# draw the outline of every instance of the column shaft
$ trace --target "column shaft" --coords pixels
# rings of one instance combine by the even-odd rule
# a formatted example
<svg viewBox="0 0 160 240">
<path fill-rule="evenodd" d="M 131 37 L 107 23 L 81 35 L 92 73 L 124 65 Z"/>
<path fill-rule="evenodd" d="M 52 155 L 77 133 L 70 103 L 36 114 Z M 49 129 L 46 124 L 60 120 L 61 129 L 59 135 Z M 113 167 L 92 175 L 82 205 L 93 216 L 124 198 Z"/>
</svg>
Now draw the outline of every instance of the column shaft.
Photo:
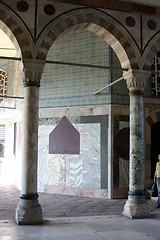
<svg viewBox="0 0 160 240">
<path fill-rule="evenodd" d="M 24 194 L 32 194 L 37 193 L 37 165 L 38 143 L 38 121 L 39 99 L 39 88 L 38 88 L 34 86 L 29 86 L 31 87 L 25 87 L 24 90 L 24 111 L 23 138 L 23 147 L 22 166 L 23 170 L 22 175 L 22 184 L 21 193 Z"/>
<path fill-rule="evenodd" d="M 130 166 L 129 187 L 129 193 L 131 194 L 142 193 L 144 189 L 144 153 L 143 149 L 144 149 L 143 128 L 143 97 L 142 95 L 138 96 L 135 96 L 131 95 L 130 98 Z"/>
</svg>

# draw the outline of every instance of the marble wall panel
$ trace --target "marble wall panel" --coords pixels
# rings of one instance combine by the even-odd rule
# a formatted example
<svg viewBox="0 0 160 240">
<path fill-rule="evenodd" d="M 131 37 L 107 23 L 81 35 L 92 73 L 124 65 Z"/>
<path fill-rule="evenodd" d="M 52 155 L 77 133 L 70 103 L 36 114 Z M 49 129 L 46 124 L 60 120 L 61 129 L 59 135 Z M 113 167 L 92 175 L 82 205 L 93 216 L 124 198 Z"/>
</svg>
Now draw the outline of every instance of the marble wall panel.
<svg viewBox="0 0 160 240">
<path fill-rule="evenodd" d="M 5 125 L 5 145 L 4 154 L 4 158 L 0 159 L 2 160 L 1 167 L 1 173 L 0 180 L 1 184 L 14 184 L 14 181 L 16 177 L 16 170 L 17 166 L 15 164 L 15 156 L 13 152 L 14 134 L 14 125 L 11 123 Z M 6 137 L 7 136 L 9 137 Z"/>
<path fill-rule="evenodd" d="M 66 157 L 66 186 L 69 187 L 83 187 L 83 163 L 82 159 L 80 155 L 75 156 L 71 155 L 67 156 Z"/>
<path fill-rule="evenodd" d="M 46 185 L 63 186 L 65 186 L 66 180 L 66 157 L 65 155 L 61 155 L 57 154 L 58 155 L 47 154 L 46 163 Z"/>
<path fill-rule="evenodd" d="M 38 185 L 47 185 L 60 186 L 86 188 L 100 188 L 101 177 L 100 168 L 100 123 L 94 123 L 88 124 L 74 124 L 75 128 L 80 132 L 80 137 L 81 141 L 80 146 L 80 154 L 75 155 L 53 154 L 49 154 L 49 134 L 53 129 L 57 125 L 43 125 L 39 126 L 39 149 L 38 172 Z"/>
<path fill-rule="evenodd" d="M 49 148 L 48 149 L 49 143 L 49 134 L 52 130 L 52 126 L 48 125 L 50 126 L 41 126 L 39 127 L 38 144 L 38 185 L 42 185 L 46 184 L 46 159 L 48 154 Z"/>
<path fill-rule="evenodd" d="M 65 160 L 64 155 L 50 155 L 49 152 L 49 134 L 53 129 L 55 126 L 50 125 L 46 126 L 40 126 L 39 129 L 39 144 L 38 149 L 39 147 L 38 162 L 38 185 L 48 185 L 63 186 L 65 183 Z"/>
<path fill-rule="evenodd" d="M 81 135 L 81 146 L 80 155 L 76 156 L 77 157 L 73 159 L 70 157 L 67 158 L 67 169 L 66 176 L 67 186 L 77 187 L 90 188 L 100 188 L 101 179 L 100 164 L 100 125 L 99 123 L 96 123 L 92 124 L 81 124 L 77 125 L 77 128 Z"/>
</svg>

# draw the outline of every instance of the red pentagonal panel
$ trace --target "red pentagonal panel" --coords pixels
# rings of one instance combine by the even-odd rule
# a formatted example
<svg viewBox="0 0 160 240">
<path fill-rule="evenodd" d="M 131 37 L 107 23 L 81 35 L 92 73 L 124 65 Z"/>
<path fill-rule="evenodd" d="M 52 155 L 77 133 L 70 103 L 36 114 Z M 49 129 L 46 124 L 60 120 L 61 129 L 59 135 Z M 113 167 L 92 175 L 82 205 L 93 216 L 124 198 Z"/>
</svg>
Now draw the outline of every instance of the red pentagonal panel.
<svg viewBox="0 0 160 240">
<path fill-rule="evenodd" d="M 49 135 L 49 154 L 79 154 L 80 152 L 80 134 L 76 129 L 69 121 L 65 116 L 64 116 L 58 124 Z"/>
</svg>

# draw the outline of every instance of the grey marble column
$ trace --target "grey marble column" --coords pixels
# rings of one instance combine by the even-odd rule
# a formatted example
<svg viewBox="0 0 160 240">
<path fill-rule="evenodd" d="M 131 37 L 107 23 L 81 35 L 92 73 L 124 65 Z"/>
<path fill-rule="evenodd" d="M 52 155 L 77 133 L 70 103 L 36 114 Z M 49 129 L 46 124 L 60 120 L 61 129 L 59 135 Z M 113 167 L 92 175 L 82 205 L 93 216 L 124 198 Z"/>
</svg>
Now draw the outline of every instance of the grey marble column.
<svg viewBox="0 0 160 240">
<path fill-rule="evenodd" d="M 147 71 L 137 70 L 130 70 L 124 74 L 124 78 L 126 79 L 127 85 L 129 89 L 130 99 L 130 150 L 129 181 L 129 186 L 128 199 L 124 207 L 123 215 L 132 218 L 147 218 L 151 216 L 149 211 L 148 204 L 145 198 L 144 185 L 144 116 L 143 97 L 144 87 L 149 74 Z"/>
<path fill-rule="evenodd" d="M 21 192 L 20 196 L 19 203 L 16 210 L 16 220 L 17 224 L 43 224 L 42 214 L 42 210 L 40 204 L 38 203 L 37 184 L 37 167 L 38 145 L 38 130 L 39 96 L 39 91 L 40 81 L 43 70 L 44 65 L 44 61 L 28 59 L 24 59 L 24 104 L 23 130 L 22 149 L 22 171 L 21 188 Z"/>
</svg>

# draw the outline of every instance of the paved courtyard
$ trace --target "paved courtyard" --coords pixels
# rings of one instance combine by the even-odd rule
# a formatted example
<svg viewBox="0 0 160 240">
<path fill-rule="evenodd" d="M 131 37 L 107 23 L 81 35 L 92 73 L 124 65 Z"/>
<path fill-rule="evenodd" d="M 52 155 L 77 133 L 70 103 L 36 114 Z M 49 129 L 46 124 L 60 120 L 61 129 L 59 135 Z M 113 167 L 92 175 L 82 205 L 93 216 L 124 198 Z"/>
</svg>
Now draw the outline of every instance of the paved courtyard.
<svg viewBox="0 0 160 240">
<path fill-rule="evenodd" d="M 14 219 L 15 211 L 18 201 L 19 190 L 13 186 L 0 186 L 0 240 L 129 240 L 160 240 L 160 209 L 156 209 L 156 199 L 147 200 L 153 217 L 149 219 L 129 219 L 121 215 L 126 199 L 118 200 L 111 200 L 105 199 L 84 197 L 59 195 L 39 193 L 39 201 L 42 207 L 43 212 L 44 224 L 35 226 L 20 226 L 16 224 Z"/>
<path fill-rule="evenodd" d="M 76 196 L 63 195 L 53 194 L 39 193 L 39 201 L 41 205 L 43 212 L 43 218 L 64 217 L 73 217 L 86 216 L 109 215 L 121 215 L 126 199 L 118 199 L 110 200 L 103 198 L 84 197 Z M 15 186 L 9 185 L 0 186 L 0 220 L 7 219 L 14 219 L 15 215 L 15 210 L 19 200 L 19 195 L 20 191 Z M 153 199 L 148 201 L 151 211 L 154 216 L 160 216 L 160 210 L 156 208 L 156 201 Z"/>
</svg>

